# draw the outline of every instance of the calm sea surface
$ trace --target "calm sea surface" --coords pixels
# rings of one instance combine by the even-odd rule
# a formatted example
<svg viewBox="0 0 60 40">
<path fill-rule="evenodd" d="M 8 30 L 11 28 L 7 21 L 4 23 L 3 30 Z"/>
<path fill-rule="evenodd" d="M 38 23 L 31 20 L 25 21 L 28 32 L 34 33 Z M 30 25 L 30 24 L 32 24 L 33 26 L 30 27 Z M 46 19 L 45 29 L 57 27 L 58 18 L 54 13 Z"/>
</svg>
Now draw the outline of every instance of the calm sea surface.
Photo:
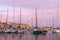
<svg viewBox="0 0 60 40">
<path fill-rule="evenodd" d="M 55 34 L 51 33 L 49 34 L 48 32 L 46 35 L 40 34 L 42 35 L 38 35 L 28 34 L 12 34 L 0 33 L 0 40 L 60 40 L 60 34 L 57 34 L 53 33 Z"/>
</svg>

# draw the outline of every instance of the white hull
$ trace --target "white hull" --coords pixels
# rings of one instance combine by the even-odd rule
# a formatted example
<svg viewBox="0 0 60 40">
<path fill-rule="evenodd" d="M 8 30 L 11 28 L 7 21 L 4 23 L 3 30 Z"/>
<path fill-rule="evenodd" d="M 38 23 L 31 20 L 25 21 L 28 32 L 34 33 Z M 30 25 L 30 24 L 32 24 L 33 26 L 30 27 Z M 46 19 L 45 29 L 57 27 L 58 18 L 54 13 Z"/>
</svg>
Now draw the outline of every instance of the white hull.
<svg viewBox="0 0 60 40">
<path fill-rule="evenodd" d="M 12 29 L 4 29 L 4 32 L 16 32 L 18 30 Z"/>
<path fill-rule="evenodd" d="M 60 33 L 60 30 L 58 29 L 54 30 L 55 33 Z"/>
<path fill-rule="evenodd" d="M 16 32 L 21 33 L 26 33 L 26 31 L 24 30 L 19 30 Z"/>
<path fill-rule="evenodd" d="M 4 32 L 11 32 L 9 31 L 11 30 L 8 29 L 4 30 Z"/>
<path fill-rule="evenodd" d="M 12 33 L 18 31 L 16 29 L 12 29 L 10 30 Z"/>
</svg>

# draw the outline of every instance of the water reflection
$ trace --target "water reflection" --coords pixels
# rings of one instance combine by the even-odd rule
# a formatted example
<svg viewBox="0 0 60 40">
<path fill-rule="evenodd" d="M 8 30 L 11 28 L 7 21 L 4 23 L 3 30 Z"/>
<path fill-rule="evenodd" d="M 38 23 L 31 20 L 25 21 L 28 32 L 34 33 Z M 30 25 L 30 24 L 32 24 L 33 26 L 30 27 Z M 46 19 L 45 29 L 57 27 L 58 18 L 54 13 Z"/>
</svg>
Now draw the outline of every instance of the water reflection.
<svg viewBox="0 0 60 40">
<path fill-rule="evenodd" d="M 0 40 L 60 40 L 60 34 L 49 34 L 43 35 L 39 35 L 27 34 L 10 34 L 4 33 L 0 33 Z"/>
<path fill-rule="evenodd" d="M 38 40 L 38 35 L 35 35 L 35 40 Z"/>
<path fill-rule="evenodd" d="M 5 35 L 1 33 L 0 34 L 0 40 L 5 40 Z"/>
</svg>

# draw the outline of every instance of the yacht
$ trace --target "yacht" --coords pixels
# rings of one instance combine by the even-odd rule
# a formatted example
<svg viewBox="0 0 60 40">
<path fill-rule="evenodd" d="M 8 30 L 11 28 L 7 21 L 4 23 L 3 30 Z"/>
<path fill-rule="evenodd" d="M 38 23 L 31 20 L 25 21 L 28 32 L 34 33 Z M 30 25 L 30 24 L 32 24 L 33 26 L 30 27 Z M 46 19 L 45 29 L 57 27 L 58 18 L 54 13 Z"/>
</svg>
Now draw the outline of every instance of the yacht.
<svg viewBox="0 0 60 40">
<path fill-rule="evenodd" d="M 26 33 L 26 30 L 22 29 L 18 29 L 17 32 L 17 33 L 24 34 Z"/>
<path fill-rule="evenodd" d="M 34 30 L 32 30 L 32 32 L 34 35 L 38 35 L 42 32 L 38 29 L 38 25 L 37 14 L 37 9 L 35 9 L 36 17 L 36 25 Z"/>
</svg>

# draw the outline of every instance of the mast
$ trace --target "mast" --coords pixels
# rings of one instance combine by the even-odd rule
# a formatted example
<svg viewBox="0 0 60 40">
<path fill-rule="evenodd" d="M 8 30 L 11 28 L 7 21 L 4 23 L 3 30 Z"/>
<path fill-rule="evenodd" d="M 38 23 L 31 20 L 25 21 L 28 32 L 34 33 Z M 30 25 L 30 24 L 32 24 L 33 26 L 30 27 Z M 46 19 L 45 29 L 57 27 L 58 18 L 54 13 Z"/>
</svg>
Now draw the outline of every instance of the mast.
<svg viewBox="0 0 60 40">
<path fill-rule="evenodd" d="M 33 17 L 31 16 L 32 28 L 33 26 Z"/>
<path fill-rule="evenodd" d="M 53 18 L 52 22 L 53 22 L 52 26 L 54 29 L 54 15 Z"/>
<path fill-rule="evenodd" d="M 42 12 L 43 16 L 43 20 L 42 18 L 43 22 L 43 27 L 45 27 L 45 23 L 44 14 L 44 7 L 43 9 L 43 14 Z"/>
<path fill-rule="evenodd" d="M 15 14 L 14 16 L 15 11 L 15 7 L 13 7 L 13 24 L 15 21 L 14 22 Z"/>
<path fill-rule="evenodd" d="M 8 13 L 9 9 L 7 9 L 6 21 L 6 26 L 7 28 L 8 18 Z"/>
<path fill-rule="evenodd" d="M 38 24 L 37 15 L 37 8 L 35 8 L 36 20 L 36 28 L 38 28 Z"/>
<path fill-rule="evenodd" d="M 59 4 L 57 2 L 57 14 L 56 12 L 57 16 L 56 14 L 57 20 L 57 28 L 59 25 Z"/>
<path fill-rule="evenodd" d="M 20 25 L 21 23 L 21 7 L 20 9 Z"/>
</svg>

